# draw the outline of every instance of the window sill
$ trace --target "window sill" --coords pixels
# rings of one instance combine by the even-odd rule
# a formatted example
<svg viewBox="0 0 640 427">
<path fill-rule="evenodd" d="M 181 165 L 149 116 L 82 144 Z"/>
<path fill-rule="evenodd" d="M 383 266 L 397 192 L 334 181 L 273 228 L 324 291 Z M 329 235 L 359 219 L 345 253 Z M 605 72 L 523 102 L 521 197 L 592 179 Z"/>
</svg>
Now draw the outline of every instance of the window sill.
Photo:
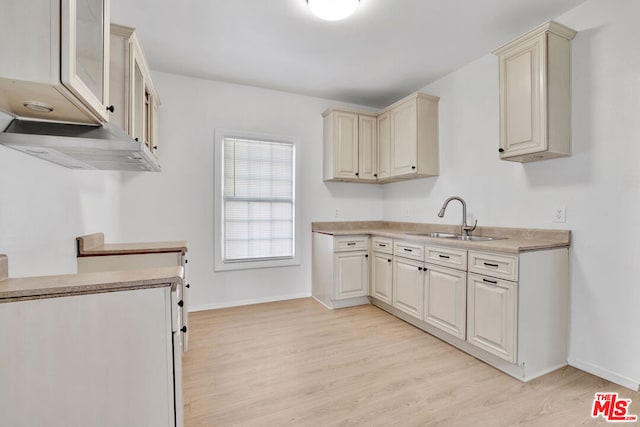
<svg viewBox="0 0 640 427">
<path fill-rule="evenodd" d="M 300 261 L 298 257 L 287 259 L 270 260 L 256 261 L 224 262 L 220 260 L 216 260 L 214 267 L 214 271 L 224 271 L 243 270 L 263 268 L 298 266 L 300 265 Z"/>
</svg>

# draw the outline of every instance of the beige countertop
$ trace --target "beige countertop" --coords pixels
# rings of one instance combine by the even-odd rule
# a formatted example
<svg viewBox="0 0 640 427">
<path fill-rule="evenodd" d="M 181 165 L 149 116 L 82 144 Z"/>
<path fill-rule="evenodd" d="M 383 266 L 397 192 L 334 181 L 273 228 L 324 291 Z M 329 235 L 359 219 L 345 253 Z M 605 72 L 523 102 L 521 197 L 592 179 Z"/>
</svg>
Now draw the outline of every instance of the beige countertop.
<svg viewBox="0 0 640 427">
<path fill-rule="evenodd" d="M 104 233 L 95 233 L 93 234 L 77 237 L 78 257 L 139 254 L 179 252 L 184 254 L 188 250 L 186 241 L 154 242 L 130 243 L 108 244 L 104 243 Z"/>
<path fill-rule="evenodd" d="M 17 278 L 0 278 L 0 303 L 13 302 L 27 300 L 109 292 L 161 287 L 170 287 L 174 288 L 181 282 L 183 274 L 183 267 L 166 267 L 143 270 L 91 273 Z M 0 267 L 3 263 L 2 256 L 0 256 Z"/>
<path fill-rule="evenodd" d="M 516 253 L 570 246 L 571 234 L 570 230 L 527 229 L 521 228 L 487 227 L 478 226 L 470 235 L 497 237 L 501 239 L 488 241 L 463 241 L 447 238 L 441 238 L 416 235 L 415 233 L 442 232 L 460 234 L 460 225 L 410 223 L 382 221 L 349 221 L 347 222 L 312 222 L 312 231 L 333 235 L 347 235 L 366 234 L 431 244 L 493 252 Z"/>
</svg>

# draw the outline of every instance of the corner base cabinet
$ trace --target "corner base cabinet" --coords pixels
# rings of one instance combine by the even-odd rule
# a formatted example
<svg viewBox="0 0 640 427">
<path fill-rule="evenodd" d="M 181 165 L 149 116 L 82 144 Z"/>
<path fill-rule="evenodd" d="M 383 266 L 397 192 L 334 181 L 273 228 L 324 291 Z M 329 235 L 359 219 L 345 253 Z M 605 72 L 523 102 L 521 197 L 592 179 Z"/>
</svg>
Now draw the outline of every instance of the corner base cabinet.
<svg viewBox="0 0 640 427">
<path fill-rule="evenodd" d="M 312 269 L 312 293 L 313 297 L 327 307 L 332 309 L 364 304 L 368 304 L 369 282 L 369 257 L 368 253 L 369 237 L 364 235 L 350 236 L 336 236 L 314 232 L 312 238 L 313 242 Z"/>
</svg>

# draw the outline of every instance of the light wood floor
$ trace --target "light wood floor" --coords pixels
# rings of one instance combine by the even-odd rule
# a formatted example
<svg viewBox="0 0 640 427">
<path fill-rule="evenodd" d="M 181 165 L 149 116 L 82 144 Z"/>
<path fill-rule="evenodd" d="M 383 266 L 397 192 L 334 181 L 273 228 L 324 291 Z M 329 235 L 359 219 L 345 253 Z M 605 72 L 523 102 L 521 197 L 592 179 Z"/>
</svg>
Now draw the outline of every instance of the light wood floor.
<svg viewBox="0 0 640 427">
<path fill-rule="evenodd" d="M 594 393 L 605 391 L 619 392 L 621 397 L 634 399 L 630 413 L 640 415 L 640 394 L 615 385 L 573 368 L 567 367 L 525 384 L 506 375 L 447 344 L 373 306 L 362 306 L 331 311 L 310 298 L 194 313 L 190 317 L 190 349 L 184 358 L 185 426 L 349 426 L 353 425 L 372 426 L 548 426 L 607 425 L 602 418 L 594 419 L 590 416 Z"/>
</svg>

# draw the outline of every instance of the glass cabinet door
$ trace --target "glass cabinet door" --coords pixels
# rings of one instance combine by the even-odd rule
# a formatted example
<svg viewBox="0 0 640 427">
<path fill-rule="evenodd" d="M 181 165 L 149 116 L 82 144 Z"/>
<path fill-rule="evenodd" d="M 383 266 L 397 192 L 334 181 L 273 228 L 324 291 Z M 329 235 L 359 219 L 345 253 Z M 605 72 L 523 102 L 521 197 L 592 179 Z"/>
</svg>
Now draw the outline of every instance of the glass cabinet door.
<svg viewBox="0 0 640 427">
<path fill-rule="evenodd" d="M 61 83 L 83 101 L 96 115 L 99 120 L 106 122 L 108 118 L 106 109 L 108 104 L 108 77 L 109 27 L 109 0 L 62 0 L 61 31 Z"/>
</svg>

